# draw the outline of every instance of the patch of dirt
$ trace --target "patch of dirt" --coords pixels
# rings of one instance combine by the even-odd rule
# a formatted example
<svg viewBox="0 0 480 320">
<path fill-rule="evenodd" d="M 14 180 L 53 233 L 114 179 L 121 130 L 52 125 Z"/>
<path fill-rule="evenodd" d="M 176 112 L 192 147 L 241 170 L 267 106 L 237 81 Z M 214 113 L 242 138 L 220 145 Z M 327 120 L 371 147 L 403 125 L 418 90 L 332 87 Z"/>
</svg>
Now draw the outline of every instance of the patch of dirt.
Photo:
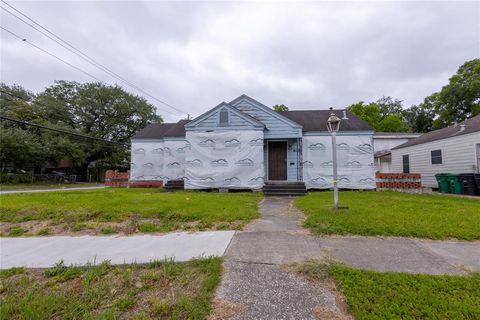
<svg viewBox="0 0 480 320">
<path fill-rule="evenodd" d="M 215 298 L 212 303 L 212 311 L 207 320 L 217 320 L 228 319 L 242 312 L 247 308 L 245 305 L 231 302 L 223 299 Z"/>
<path fill-rule="evenodd" d="M 162 222 L 158 219 L 146 219 L 136 216 L 121 222 L 107 222 L 89 221 L 76 223 L 68 222 L 53 223 L 47 220 L 35 220 L 16 223 L 0 222 L 0 235 L 8 237 L 11 228 L 20 227 L 26 231 L 20 236 L 46 236 L 59 235 L 70 236 L 93 235 L 117 235 L 126 236 L 136 234 L 152 234 L 157 235 L 177 231 L 189 231 L 193 232 L 198 231 L 227 230 L 240 230 L 245 226 L 245 222 L 240 220 L 229 222 L 218 222 L 205 225 L 201 221 L 185 222 L 181 222 L 171 230 L 143 233 L 137 227 L 143 223 L 153 223 L 160 226 Z"/>
<path fill-rule="evenodd" d="M 320 319 L 339 320 L 354 320 L 353 316 L 344 314 L 337 310 L 323 306 L 318 305 L 314 308 L 313 312 L 315 317 L 320 320 Z"/>
<path fill-rule="evenodd" d="M 348 320 L 352 320 L 355 318 L 348 313 L 348 307 L 345 296 L 342 294 L 333 278 L 330 274 L 330 265 L 328 261 L 324 260 L 311 260 L 301 263 L 297 263 L 281 266 L 283 271 L 295 273 L 305 278 L 316 287 L 328 290 L 335 298 L 335 306 L 332 308 L 318 305 L 314 309 L 314 315 L 319 319 Z"/>
</svg>

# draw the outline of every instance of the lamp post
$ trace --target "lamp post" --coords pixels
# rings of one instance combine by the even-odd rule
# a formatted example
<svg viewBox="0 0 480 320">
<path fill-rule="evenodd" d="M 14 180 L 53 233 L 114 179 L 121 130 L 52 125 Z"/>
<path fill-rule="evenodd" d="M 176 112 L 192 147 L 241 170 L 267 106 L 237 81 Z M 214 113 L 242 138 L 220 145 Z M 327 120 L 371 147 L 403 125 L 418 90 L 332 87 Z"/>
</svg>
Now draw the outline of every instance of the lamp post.
<svg viewBox="0 0 480 320">
<path fill-rule="evenodd" d="M 336 142 L 336 134 L 339 130 L 340 124 L 341 119 L 337 117 L 333 111 L 331 113 L 327 121 L 327 130 L 331 133 L 332 137 L 332 154 L 333 176 L 334 198 L 334 209 L 338 211 L 338 193 L 337 170 L 337 165 Z M 329 109 L 332 110 L 334 108 Z"/>
</svg>

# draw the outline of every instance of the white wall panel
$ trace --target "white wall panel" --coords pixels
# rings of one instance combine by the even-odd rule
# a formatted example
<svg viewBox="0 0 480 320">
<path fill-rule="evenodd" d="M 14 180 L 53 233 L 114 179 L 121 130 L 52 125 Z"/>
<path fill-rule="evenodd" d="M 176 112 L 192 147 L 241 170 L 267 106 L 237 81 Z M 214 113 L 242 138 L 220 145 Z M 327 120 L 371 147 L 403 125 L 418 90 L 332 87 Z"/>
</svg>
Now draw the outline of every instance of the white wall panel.
<svg viewBox="0 0 480 320">
<path fill-rule="evenodd" d="M 187 131 L 186 138 L 191 147 L 186 149 L 185 160 L 185 189 L 231 188 L 240 188 L 259 189 L 263 186 L 265 177 L 263 147 L 263 131 L 257 130 L 238 130 L 236 131 L 225 131 L 209 132 Z"/>
<path fill-rule="evenodd" d="M 343 136 L 339 135 L 337 138 L 337 152 L 338 184 L 340 188 L 359 189 L 371 189 L 375 188 L 375 172 L 372 140 L 372 136 L 367 135 L 353 136 Z M 324 189 L 333 188 L 333 174 L 332 153 L 331 136 L 303 136 L 303 178 L 307 188 Z"/>
</svg>

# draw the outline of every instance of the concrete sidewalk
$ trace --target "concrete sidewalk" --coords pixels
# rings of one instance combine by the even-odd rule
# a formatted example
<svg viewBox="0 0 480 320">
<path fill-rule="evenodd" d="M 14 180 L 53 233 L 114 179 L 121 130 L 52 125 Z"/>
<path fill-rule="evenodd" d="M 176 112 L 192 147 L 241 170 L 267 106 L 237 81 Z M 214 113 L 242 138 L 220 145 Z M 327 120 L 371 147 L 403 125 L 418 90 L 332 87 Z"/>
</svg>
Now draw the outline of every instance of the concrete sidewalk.
<svg viewBox="0 0 480 320">
<path fill-rule="evenodd" d="M 101 186 L 83 187 L 62 188 L 41 189 L 33 189 L 13 190 L 6 190 L 0 191 L 0 195 L 5 194 L 27 193 L 47 192 L 60 191 L 64 191 L 85 190 L 89 190 L 102 189 L 107 187 L 102 185 Z"/>
<path fill-rule="evenodd" d="M 110 260 L 112 264 L 119 264 L 136 262 L 141 263 L 172 258 L 176 261 L 184 261 L 203 256 L 222 256 L 235 233 L 234 231 L 213 231 L 209 232 L 197 232 L 191 233 L 183 232 L 173 233 L 157 236 L 149 235 L 127 236 L 87 236 L 71 237 L 63 236 L 16 238 L 0 238 L 0 269 L 15 267 L 45 268 L 52 266 L 62 259 L 66 265 L 82 265 L 93 262 L 100 263 L 105 260 Z"/>
<path fill-rule="evenodd" d="M 353 267 L 381 271 L 405 272 L 431 274 L 464 274 L 470 271 L 480 272 L 480 242 L 452 241 L 439 241 L 389 237 L 335 236 L 313 236 L 301 227 L 303 215 L 293 205 L 291 198 L 267 198 L 259 205 L 262 217 L 251 224 L 242 232 L 237 232 L 227 250 L 224 276 L 217 292 L 217 300 L 227 305 L 237 305 L 242 306 L 241 310 L 230 319 L 319 319 L 314 310 L 329 310 L 330 314 L 322 314 L 319 318 L 326 318 L 349 319 L 345 312 L 335 300 L 335 292 L 327 287 L 316 287 L 298 275 L 285 270 L 284 265 L 312 259 L 332 259 Z"/>
</svg>

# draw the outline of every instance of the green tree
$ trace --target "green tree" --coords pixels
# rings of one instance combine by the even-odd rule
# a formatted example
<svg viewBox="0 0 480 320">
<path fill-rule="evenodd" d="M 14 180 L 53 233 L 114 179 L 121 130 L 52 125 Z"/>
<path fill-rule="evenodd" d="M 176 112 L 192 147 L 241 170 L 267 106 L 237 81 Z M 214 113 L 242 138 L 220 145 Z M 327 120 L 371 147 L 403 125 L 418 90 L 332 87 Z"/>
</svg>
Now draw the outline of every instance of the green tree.
<svg viewBox="0 0 480 320">
<path fill-rule="evenodd" d="M 433 130 L 433 124 L 436 114 L 434 108 L 428 103 L 425 102 L 417 106 L 418 105 L 414 105 L 403 112 L 403 116 L 405 120 L 411 127 L 413 132 L 425 133 Z"/>
<path fill-rule="evenodd" d="M 462 121 L 476 115 L 480 114 L 480 58 L 465 62 L 459 69 L 456 74 L 449 79 L 449 83 L 438 92 L 433 94 L 425 99 L 424 104 L 433 107 L 438 117 L 434 120 L 433 125 L 434 129 L 442 128 Z"/>
<path fill-rule="evenodd" d="M 273 106 L 273 110 L 274 110 L 278 112 L 284 111 L 288 111 L 289 109 L 286 105 L 282 104 L 277 104 Z"/>
<path fill-rule="evenodd" d="M 162 118 L 155 113 L 155 107 L 142 98 L 128 93 L 118 86 L 111 86 L 100 83 L 90 83 L 82 84 L 75 82 L 59 81 L 36 95 L 18 86 L 9 86 L 1 83 L 0 106 L 0 114 L 35 123 L 113 141 L 126 143 L 135 132 L 143 128 L 150 122 L 161 122 Z M 65 159 L 72 160 L 79 172 L 84 172 L 93 166 L 108 168 L 127 168 L 130 161 L 128 147 L 98 141 L 88 140 L 44 130 L 23 126 L 2 120 L 1 127 L 2 131 L 1 158 L 2 170 L 9 166 L 18 169 L 29 167 L 41 168 L 48 163 L 53 164 Z"/>
<path fill-rule="evenodd" d="M 346 108 L 346 110 L 354 114 L 367 122 L 373 127 L 375 131 L 382 132 L 406 132 L 411 131 L 411 127 L 404 119 L 402 101 L 391 97 L 383 97 L 374 102 L 372 102 L 367 104 L 362 101 L 351 105 Z"/>
</svg>

